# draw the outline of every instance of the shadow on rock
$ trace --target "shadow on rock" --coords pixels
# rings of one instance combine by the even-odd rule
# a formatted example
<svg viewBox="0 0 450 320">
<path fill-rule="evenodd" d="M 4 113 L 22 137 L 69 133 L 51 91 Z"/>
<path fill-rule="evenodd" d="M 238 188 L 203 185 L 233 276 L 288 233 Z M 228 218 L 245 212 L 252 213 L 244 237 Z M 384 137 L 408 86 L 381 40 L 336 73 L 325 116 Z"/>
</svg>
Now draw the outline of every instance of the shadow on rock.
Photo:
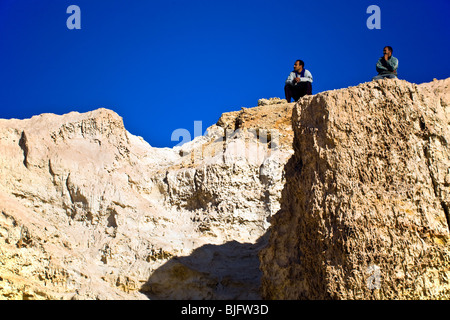
<svg viewBox="0 0 450 320">
<path fill-rule="evenodd" d="M 258 253 L 267 243 L 268 232 L 255 243 L 240 243 L 236 241 L 232 241 L 219 245 L 207 244 L 196 249 L 188 256 L 173 258 L 156 270 L 142 287 L 140 291 L 145 294 L 151 299 L 198 300 L 204 299 L 221 300 L 243 299 L 254 300 L 261 299 L 260 293 L 261 273 L 259 267 L 260 263 Z"/>
</svg>

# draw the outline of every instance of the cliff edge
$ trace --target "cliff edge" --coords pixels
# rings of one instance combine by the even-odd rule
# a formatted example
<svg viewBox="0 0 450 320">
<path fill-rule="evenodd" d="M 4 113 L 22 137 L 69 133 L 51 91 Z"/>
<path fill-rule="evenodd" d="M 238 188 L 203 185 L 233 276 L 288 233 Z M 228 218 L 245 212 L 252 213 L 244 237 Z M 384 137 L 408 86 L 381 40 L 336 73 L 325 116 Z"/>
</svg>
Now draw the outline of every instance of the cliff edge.
<svg viewBox="0 0 450 320">
<path fill-rule="evenodd" d="M 450 79 L 417 85 L 400 80 L 370 82 L 346 89 L 329 91 L 301 99 L 293 110 L 294 154 L 285 167 L 287 180 L 282 194 L 281 209 L 271 221 L 269 245 L 261 252 L 262 290 L 264 299 L 450 299 L 450 236 L 449 232 L 450 184 Z"/>
<path fill-rule="evenodd" d="M 256 107 L 226 113 L 201 136 L 177 148 L 155 148 L 126 130 L 121 117 L 111 110 L 100 109 L 85 113 L 72 112 L 64 115 L 44 114 L 23 120 L 0 120 L 0 299 L 395 299 L 450 298 L 449 188 L 450 184 L 449 121 L 450 79 L 418 85 L 399 80 L 382 80 L 305 97 L 295 104 L 277 98 L 261 99 Z"/>
</svg>

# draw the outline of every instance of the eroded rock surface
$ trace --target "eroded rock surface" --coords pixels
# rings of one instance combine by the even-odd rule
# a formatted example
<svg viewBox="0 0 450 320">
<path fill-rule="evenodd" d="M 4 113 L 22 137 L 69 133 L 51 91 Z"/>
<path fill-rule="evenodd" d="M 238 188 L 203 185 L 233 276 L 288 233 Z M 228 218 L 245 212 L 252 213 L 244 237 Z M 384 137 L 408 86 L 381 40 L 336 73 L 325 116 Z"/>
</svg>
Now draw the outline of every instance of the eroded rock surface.
<svg viewBox="0 0 450 320">
<path fill-rule="evenodd" d="M 282 194 L 281 209 L 272 220 L 269 245 L 261 253 L 262 285 L 263 297 L 267 299 L 450 299 L 450 238 L 449 234 L 450 178 L 450 78 L 425 84 L 417 85 L 400 80 L 370 82 L 346 89 L 334 90 L 303 98 L 293 109 L 294 149 L 295 153 L 286 166 L 286 184 Z"/>
<path fill-rule="evenodd" d="M 260 276 L 257 253 L 262 244 L 255 245 L 269 227 L 267 219 L 278 210 L 284 178 L 281 171 L 292 152 L 291 116 L 293 104 L 285 103 L 246 109 L 223 115 L 217 124 L 209 128 L 207 134 L 180 147 L 158 149 L 126 131 L 121 117 L 111 110 L 101 109 L 82 114 L 75 112 L 64 115 L 44 114 L 25 120 L 0 120 L 0 298 L 12 299 L 118 299 L 177 298 L 187 294 L 183 284 L 191 283 L 189 293 L 192 297 L 217 299 L 260 298 L 259 290 Z M 234 272 L 225 271 L 232 263 Z"/>
<path fill-rule="evenodd" d="M 257 107 L 226 113 L 201 137 L 176 148 L 153 148 L 141 138 L 128 133 L 120 116 L 110 110 L 100 109 L 82 114 L 75 112 L 64 115 L 44 114 L 25 120 L 0 120 L 0 298 L 7 299 L 392 299 L 450 298 L 449 188 L 450 184 L 449 121 L 449 79 L 418 85 L 399 80 L 382 80 L 344 89 L 329 91 L 303 98 L 295 105 L 279 98 L 261 99 Z"/>
</svg>

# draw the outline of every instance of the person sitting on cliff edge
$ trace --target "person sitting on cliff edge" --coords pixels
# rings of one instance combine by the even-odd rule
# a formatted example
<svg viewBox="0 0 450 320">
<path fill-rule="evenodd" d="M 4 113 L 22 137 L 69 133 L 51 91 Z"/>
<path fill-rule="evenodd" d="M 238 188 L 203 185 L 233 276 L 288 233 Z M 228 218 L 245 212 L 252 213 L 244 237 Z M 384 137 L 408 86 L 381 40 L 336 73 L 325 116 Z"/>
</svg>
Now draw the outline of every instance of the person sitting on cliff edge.
<svg viewBox="0 0 450 320">
<path fill-rule="evenodd" d="M 392 56 L 393 50 L 391 46 L 386 46 L 383 51 L 383 55 L 378 61 L 376 65 L 376 69 L 379 74 L 371 80 L 377 80 L 386 78 L 391 79 L 397 79 L 398 59 Z"/>
<path fill-rule="evenodd" d="M 305 95 L 312 95 L 312 85 L 313 79 L 312 75 L 309 71 L 304 68 L 304 62 L 301 60 L 297 60 L 294 65 L 294 71 L 291 72 L 289 76 L 285 82 L 285 88 L 284 86 L 286 100 L 289 104 L 292 97 L 295 102 Z"/>
</svg>

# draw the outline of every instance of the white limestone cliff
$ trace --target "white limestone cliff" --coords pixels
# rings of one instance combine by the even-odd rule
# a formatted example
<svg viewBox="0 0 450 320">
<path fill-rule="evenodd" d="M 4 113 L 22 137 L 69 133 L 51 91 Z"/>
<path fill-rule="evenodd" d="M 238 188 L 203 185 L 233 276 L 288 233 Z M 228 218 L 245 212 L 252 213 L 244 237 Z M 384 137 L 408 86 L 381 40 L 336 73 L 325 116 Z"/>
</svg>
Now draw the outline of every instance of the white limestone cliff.
<svg viewBox="0 0 450 320">
<path fill-rule="evenodd" d="M 223 116 L 217 125 L 210 127 L 207 134 L 177 148 L 153 148 L 141 138 L 128 133 L 120 116 L 110 110 L 100 109 L 82 114 L 75 112 L 64 115 L 44 114 L 25 120 L 0 120 L 0 199 L 0 296 L 6 298 L 99 299 L 156 298 L 174 298 L 187 291 L 180 285 L 187 274 L 203 274 L 197 278 L 187 277 L 194 289 L 189 291 L 189 296 L 201 298 L 258 298 L 259 276 L 257 254 L 254 248 L 250 258 L 255 269 L 249 279 L 240 279 L 224 266 L 235 260 L 234 268 L 245 267 L 253 244 L 264 234 L 268 226 L 267 219 L 278 210 L 282 186 L 282 169 L 292 151 L 285 138 L 274 148 L 257 136 L 251 125 L 244 124 L 244 119 L 258 117 L 272 130 L 274 120 L 285 119 L 288 130 L 283 133 L 289 135 L 291 105 L 286 103 L 274 109 L 270 106 L 247 109 Z M 233 259 L 222 245 L 234 241 L 249 244 L 241 250 L 232 250 Z M 175 263 L 174 257 L 187 257 L 195 251 L 204 254 L 194 265 L 188 259 Z M 163 278 L 154 274 L 156 269 L 165 270 L 170 266 L 171 275 Z M 224 265 L 222 273 L 206 267 L 209 263 Z M 216 284 L 217 292 L 205 286 L 204 282 Z M 232 287 L 247 286 L 248 290 L 237 290 Z M 242 119 L 240 127 L 234 127 L 237 120 Z"/>
</svg>

